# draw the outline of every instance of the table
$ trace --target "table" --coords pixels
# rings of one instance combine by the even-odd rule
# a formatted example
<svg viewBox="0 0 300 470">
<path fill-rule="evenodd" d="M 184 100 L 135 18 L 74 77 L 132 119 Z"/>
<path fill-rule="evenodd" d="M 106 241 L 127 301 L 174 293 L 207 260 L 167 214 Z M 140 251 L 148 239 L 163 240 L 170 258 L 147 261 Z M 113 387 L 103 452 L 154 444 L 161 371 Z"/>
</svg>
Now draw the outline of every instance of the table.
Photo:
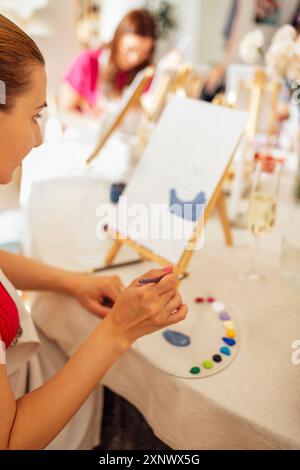
<svg viewBox="0 0 300 470">
<path fill-rule="evenodd" d="M 290 213 L 296 213 L 299 221 L 299 209 L 290 202 L 290 184 L 287 180 L 283 193 L 278 219 L 278 229 L 263 242 L 261 260 L 269 278 L 260 284 L 248 284 L 238 280 L 237 275 L 248 268 L 250 255 L 249 246 L 252 237 L 245 231 L 235 233 L 235 246 L 231 248 L 225 247 L 217 219 L 210 220 L 206 230 L 206 241 L 203 250 L 195 253 L 190 269 L 190 277 L 182 283 L 182 294 L 191 309 L 196 308 L 193 299 L 204 292 L 211 293 L 224 302 L 229 311 L 234 312 L 239 322 L 241 341 L 239 353 L 234 362 L 221 373 L 207 379 L 187 380 L 172 377 L 153 367 L 146 358 L 134 346 L 124 354 L 105 376 L 103 384 L 128 400 L 140 410 L 158 437 L 173 449 L 300 449 L 300 366 L 292 363 L 292 343 L 300 338 L 300 294 L 282 279 L 279 269 L 279 248 L 281 233 L 286 225 Z M 81 231 L 81 218 L 71 223 L 75 213 L 67 209 L 72 207 L 72 195 L 65 200 L 62 210 L 50 197 L 45 188 L 40 188 L 42 197 L 35 193 L 34 210 L 28 210 L 29 218 L 36 235 L 31 242 L 31 255 L 44 261 L 74 269 L 86 269 L 89 263 L 100 263 L 109 242 L 97 242 L 94 228 L 95 206 L 91 204 L 91 213 L 87 214 L 89 203 L 84 207 L 84 226 Z M 71 356 L 79 345 L 98 323 L 98 319 L 85 312 L 74 300 L 62 295 L 43 293 L 35 296 L 32 308 L 33 317 L 39 327 L 49 338 L 57 342 L 67 356 Z M 125 268 L 117 272 L 125 283 L 152 267 L 151 262 Z M 56 243 L 51 243 L 51 237 L 46 236 L 55 226 L 58 231 L 63 215 L 66 219 L 63 230 L 56 233 Z M 74 226 L 82 236 L 77 233 L 74 241 Z M 95 194 L 99 190 L 93 185 Z M 76 194 L 76 186 L 72 194 Z"/>
<path fill-rule="evenodd" d="M 194 308 L 192 299 L 200 292 L 212 292 L 228 306 L 237 316 L 242 337 L 239 354 L 233 363 L 221 373 L 207 379 L 193 380 L 178 379 L 165 374 L 155 368 L 133 347 L 111 369 L 104 379 L 103 383 L 135 405 L 143 414 L 159 438 L 174 449 L 265 449 L 300 448 L 300 410 L 299 405 L 300 367 L 292 364 L 292 342 L 300 338 L 300 296 L 283 281 L 272 264 L 272 259 L 268 260 L 269 280 L 259 285 L 248 285 L 236 281 L 235 276 L 248 260 L 248 252 L 242 249 L 230 249 L 216 245 L 196 254 L 192 262 L 190 279 L 182 284 L 182 295 L 189 303 L 190 308 Z M 73 354 L 81 342 L 97 324 L 97 319 L 88 315 L 69 298 L 52 294 L 40 294 L 34 303 L 33 314 L 38 326 L 48 335 L 57 342 L 67 355 Z M 148 263 L 123 270 L 122 277 L 126 282 L 152 266 Z"/>
</svg>

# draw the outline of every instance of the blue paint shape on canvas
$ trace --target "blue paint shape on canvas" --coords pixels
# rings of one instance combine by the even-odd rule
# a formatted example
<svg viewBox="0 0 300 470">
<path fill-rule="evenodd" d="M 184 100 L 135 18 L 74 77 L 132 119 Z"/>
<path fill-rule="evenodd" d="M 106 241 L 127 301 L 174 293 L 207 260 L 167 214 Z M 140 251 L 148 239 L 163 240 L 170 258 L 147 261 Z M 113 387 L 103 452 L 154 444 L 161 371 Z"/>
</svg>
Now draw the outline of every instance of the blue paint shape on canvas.
<svg viewBox="0 0 300 470">
<path fill-rule="evenodd" d="M 170 212 L 177 216 L 189 221 L 196 222 L 199 220 L 205 208 L 206 200 L 206 195 L 203 191 L 198 194 L 194 200 L 190 201 L 183 201 L 180 199 L 178 197 L 175 189 L 171 189 L 170 194 Z"/>
</svg>

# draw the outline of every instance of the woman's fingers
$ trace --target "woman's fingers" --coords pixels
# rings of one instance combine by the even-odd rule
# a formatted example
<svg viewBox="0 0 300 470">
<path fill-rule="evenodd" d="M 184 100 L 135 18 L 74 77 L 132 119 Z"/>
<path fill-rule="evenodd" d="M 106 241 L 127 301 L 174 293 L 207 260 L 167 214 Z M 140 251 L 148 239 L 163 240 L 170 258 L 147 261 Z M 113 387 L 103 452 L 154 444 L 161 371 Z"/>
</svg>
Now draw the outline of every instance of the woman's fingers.
<svg viewBox="0 0 300 470">
<path fill-rule="evenodd" d="M 164 295 L 159 296 L 159 301 L 161 302 L 162 308 L 163 310 L 171 300 L 172 299 L 176 296 L 177 292 L 178 291 L 174 288 L 173 288 L 162 294 Z"/>
<path fill-rule="evenodd" d="M 112 276 L 103 282 L 102 288 L 103 294 L 104 296 L 108 297 L 114 302 L 116 301 L 123 290 L 124 288 L 122 283 L 120 279 L 116 276 Z"/>
<path fill-rule="evenodd" d="M 175 293 L 163 307 L 157 311 L 157 319 L 158 323 L 163 325 L 167 323 L 169 320 L 170 315 L 171 315 L 181 308 L 183 301 L 181 295 L 177 292 L 175 292 Z"/>
<path fill-rule="evenodd" d="M 121 292 L 120 291 L 116 286 L 111 284 L 108 284 L 103 287 L 103 291 L 104 297 L 108 297 L 110 299 L 114 302 L 117 300 Z"/>
<path fill-rule="evenodd" d="M 96 316 L 101 317 L 99 318 L 104 318 L 111 312 L 111 308 L 106 307 L 100 304 L 99 302 L 95 301 L 90 301 L 89 305 L 88 306 L 89 312 Z"/>
<path fill-rule="evenodd" d="M 183 304 L 182 304 L 180 308 L 174 313 L 170 315 L 167 321 L 167 325 L 170 325 L 178 323 L 186 319 L 188 313 L 188 309 L 187 305 Z"/>
<path fill-rule="evenodd" d="M 150 290 L 156 290 L 159 295 L 163 294 L 169 290 L 177 286 L 178 280 L 178 276 L 173 273 L 167 273 L 162 270 L 153 270 L 134 280 L 131 284 L 131 286 L 136 286 L 146 288 Z M 150 280 L 154 280 L 148 284 L 144 284 L 144 285 L 139 282 L 141 280 L 146 280 L 144 279 Z"/>
<path fill-rule="evenodd" d="M 107 279 L 108 282 L 109 280 L 110 285 L 114 287 L 120 292 L 122 292 L 125 288 L 125 287 L 121 280 L 119 276 L 109 276 Z"/>
<path fill-rule="evenodd" d="M 165 276 L 157 285 L 157 290 L 159 295 L 163 295 L 168 291 L 176 289 L 178 282 L 178 278 L 176 274 L 174 273 L 173 273 Z"/>
<path fill-rule="evenodd" d="M 131 285 L 133 286 L 137 286 L 141 287 L 141 285 L 139 282 L 140 280 L 151 279 L 157 279 L 161 277 L 165 276 L 168 274 L 162 269 L 154 269 L 149 271 L 133 281 Z M 149 286 L 152 284 L 148 284 L 150 285 L 146 285 L 143 287 Z"/>
<path fill-rule="evenodd" d="M 174 274 L 165 273 L 163 270 L 152 270 L 139 278 L 134 280 L 128 288 L 120 295 L 111 312 L 111 318 L 124 330 L 124 334 L 130 341 L 134 341 L 140 337 L 158 330 L 174 323 L 184 320 L 187 314 L 187 307 L 183 305 L 183 301 L 181 296 L 177 291 L 178 277 Z M 139 279 L 150 279 L 154 280 L 158 278 L 159 281 L 144 285 L 139 284 Z"/>
<path fill-rule="evenodd" d="M 183 300 L 180 294 L 177 292 L 171 299 L 164 308 L 164 312 L 165 310 L 168 314 L 172 314 L 174 311 L 179 309 L 183 303 Z"/>
<path fill-rule="evenodd" d="M 121 280 L 117 275 L 115 279 L 115 284 L 118 290 L 121 292 L 125 289 L 125 286 Z"/>
</svg>

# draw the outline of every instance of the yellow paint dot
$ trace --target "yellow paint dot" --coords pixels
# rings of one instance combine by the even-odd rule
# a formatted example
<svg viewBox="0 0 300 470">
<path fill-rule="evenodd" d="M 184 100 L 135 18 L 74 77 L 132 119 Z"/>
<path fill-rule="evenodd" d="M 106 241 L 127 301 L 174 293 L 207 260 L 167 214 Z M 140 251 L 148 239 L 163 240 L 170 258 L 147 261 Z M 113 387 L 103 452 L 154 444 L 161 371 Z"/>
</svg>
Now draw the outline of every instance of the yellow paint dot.
<svg viewBox="0 0 300 470">
<path fill-rule="evenodd" d="M 234 323 L 231 321 L 224 321 L 224 327 L 228 330 L 234 330 Z"/>
<path fill-rule="evenodd" d="M 233 330 L 227 330 L 227 337 L 232 339 L 236 337 L 236 332 Z"/>
</svg>

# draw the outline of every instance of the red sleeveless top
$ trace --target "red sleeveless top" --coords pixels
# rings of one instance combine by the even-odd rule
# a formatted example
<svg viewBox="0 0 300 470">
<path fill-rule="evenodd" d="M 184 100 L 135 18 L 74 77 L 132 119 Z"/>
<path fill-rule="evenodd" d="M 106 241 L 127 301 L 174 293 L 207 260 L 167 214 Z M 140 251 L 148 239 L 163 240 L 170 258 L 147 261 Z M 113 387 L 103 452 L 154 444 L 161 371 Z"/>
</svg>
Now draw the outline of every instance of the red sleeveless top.
<svg viewBox="0 0 300 470">
<path fill-rule="evenodd" d="M 4 343 L 7 349 L 12 344 L 18 333 L 20 325 L 18 311 L 16 306 L 13 300 L 0 281 L 0 338 Z"/>
</svg>

